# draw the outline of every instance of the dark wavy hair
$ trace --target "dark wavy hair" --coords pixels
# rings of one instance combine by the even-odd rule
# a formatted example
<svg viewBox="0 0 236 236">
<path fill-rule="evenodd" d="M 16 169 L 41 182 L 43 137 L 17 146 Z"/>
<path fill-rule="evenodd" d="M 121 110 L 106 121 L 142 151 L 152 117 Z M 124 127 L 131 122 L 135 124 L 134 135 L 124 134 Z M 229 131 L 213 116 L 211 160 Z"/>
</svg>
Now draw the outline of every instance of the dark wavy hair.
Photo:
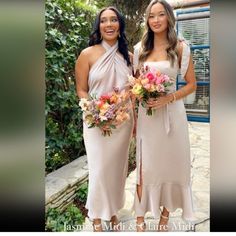
<svg viewBox="0 0 236 236">
<path fill-rule="evenodd" d="M 93 31 L 89 38 L 89 46 L 94 46 L 92 45 L 100 44 L 102 40 L 101 38 L 100 27 L 100 18 L 102 13 L 106 10 L 111 10 L 115 12 L 117 16 L 119 23 L 119 27 L 120 35 L 118 38 L 118 50 L 123 56 L 126 61 L 128 66 L 131 65 L 131 64 L 128 51 L 128 41 L 125 34 L 125 22 L 124 18 L 121 14 L 115 7 L 111 6 L 108 7 L 104 8 L 98 13 L 98 14 L 96 18 Z"/>
</svg>

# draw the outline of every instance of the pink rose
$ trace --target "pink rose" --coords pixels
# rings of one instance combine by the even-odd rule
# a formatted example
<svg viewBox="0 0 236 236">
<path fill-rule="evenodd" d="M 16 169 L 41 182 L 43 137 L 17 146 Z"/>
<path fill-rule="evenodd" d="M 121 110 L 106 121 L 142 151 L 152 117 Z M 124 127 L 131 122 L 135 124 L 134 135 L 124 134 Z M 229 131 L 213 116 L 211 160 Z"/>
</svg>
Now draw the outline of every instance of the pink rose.
<svg viewBox="0 0 236 236">
<path fill-rule="evenodd" d="M 157 87 L 157 91 L 160 92 L 165 92 L 165 88 L 162 84 L 158 84 Z"/>
<path fill-rule="evenodd" d="M 164 75 L 164 79 L 165 83 L 170 82 L 170 78 L 166 75 Z"/>
<path fill-rule="evenodd" d="M 145 86 L 144 84 L 144 88 L 147 90 L 150 90 L 151 86 L 151 84 L 147 84 Z"/>
<path fill-rule="evenodd" d="M 159 77 L 157 77 L 155 83 L 157 85 L 161 84 L 162 82 L 161 78 Z"/>
<path fill-rule="evenodd" d="M 97 105 L 100 109 L 104 104 L 104 102 L 100 100 L 98 102 L 97 100 Z"/>
<path fill-rule="evenodd" d="M 151 82 L 155 79 L 154 75 L 150 72 L 148 72 L 146 76 L 149 80 L 149 82 Z"/>
<path fill-rule="evenodd" d="M 166 82 L 167 82 L 168 76 L 162 74 L 158 77 L 157 78 L 157 79 L 156 82 L 157 80 L 156 84 L 162 84 Z"/>
</svg>

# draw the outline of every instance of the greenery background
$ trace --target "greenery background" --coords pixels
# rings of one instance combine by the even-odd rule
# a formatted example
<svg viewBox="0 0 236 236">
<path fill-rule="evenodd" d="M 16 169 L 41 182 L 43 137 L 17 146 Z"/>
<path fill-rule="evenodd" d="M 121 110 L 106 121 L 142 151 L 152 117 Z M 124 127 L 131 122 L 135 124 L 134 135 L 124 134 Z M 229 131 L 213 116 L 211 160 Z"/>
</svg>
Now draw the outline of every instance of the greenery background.
<svg viewBox="0 0 236 236">
<path fill-rule="evenodd" d="M 78 97 L 76 96 L 74 70 L 75 62 L 81 50 L 88 46 L 88 37 L 92 30 L 94 20 L 97 13 L 100 9 L 106 6 L 112 5 L 117 7 L 125 17 L 126 21 L 126 31 L 129 43 L 129 48 L 132 53 L 133 47 L 140 39 L 142 18 L 145 9 L 150 1 L 132 0 L 127 1 L 123 0 L 119 1 L 113 0 L 98 1 L 52 0 L 46 0 L 46 13 L 45 17 L 46 25 L 45 37 L 46 43 L 46 138 L 46 173 L 53 171 L 77 158 L 85 153 L 85 149 L 83 141 L 81 111 L 78 105 Z"/>
</svg>

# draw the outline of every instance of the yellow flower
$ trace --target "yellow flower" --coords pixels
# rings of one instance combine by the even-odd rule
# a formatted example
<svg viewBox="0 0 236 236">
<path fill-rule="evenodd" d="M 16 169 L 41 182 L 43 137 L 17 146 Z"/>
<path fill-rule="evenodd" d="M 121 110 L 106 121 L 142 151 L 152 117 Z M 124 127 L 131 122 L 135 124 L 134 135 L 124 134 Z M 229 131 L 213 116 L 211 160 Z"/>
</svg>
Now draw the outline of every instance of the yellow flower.
<svg viewBox="0 0 236 236">
<path fill-rule="evenodd" d="M 92 125 L 93 123 L 93 117 L 90 113 L 88 116 L 87 114 L 84 118 L 85 121 L 87 125 Z"/>
<path fill-rule="evenodd" d="M 139 84 L 135 84 L 133 88 L 132 89 L 132 93 L 135 95 L 140 95 L 142 92 L 142 86 Z"/>
<path fill-rule="evenodd" d="M 155 85 L 153 84 L 152 83 L 149 91 L 152 92 L 154 92 L 156 89 Z"/>
<path fill-rule="evenodd" d="M 116 121 L 120 123 L 124 121 L 129 119 L 130 118 L 129 113 L 128 115 L 125 111 L 124 113 L 121 113 L 116 116 Z"/>
<path fill-rule="evenodd" d="M 103 115 L 106 113 L 110 105 L 108 103 L 104 103 L 100 109 L 100 114 Z"/>
<path fill-rule="evenodd" d="M 114 94 L 113 94 L 110 99 L 111 102 L 116 103 L 118 99 L 118 97 Z"/>
</svg>

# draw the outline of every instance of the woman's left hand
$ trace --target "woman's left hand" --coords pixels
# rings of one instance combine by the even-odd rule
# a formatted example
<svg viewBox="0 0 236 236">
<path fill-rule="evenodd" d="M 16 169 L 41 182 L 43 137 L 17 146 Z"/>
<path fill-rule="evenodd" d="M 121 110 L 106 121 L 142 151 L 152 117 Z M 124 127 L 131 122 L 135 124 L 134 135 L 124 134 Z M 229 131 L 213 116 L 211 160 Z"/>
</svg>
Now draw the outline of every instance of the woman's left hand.
<svg viewBox="0 0 236 236">
<path fill-rule="evenodd" d="M 160 98 L 153 99 L 149 99 L 147 102 L 147 107 L 150 108 L 154 108 L 158 109 L 162 107 L 163 107 L 169 103 L 170 103 L 171 99 L 172 99 L 170 95 L 165 95 L 163 96 L 158 97 Z"/>
</svg>

